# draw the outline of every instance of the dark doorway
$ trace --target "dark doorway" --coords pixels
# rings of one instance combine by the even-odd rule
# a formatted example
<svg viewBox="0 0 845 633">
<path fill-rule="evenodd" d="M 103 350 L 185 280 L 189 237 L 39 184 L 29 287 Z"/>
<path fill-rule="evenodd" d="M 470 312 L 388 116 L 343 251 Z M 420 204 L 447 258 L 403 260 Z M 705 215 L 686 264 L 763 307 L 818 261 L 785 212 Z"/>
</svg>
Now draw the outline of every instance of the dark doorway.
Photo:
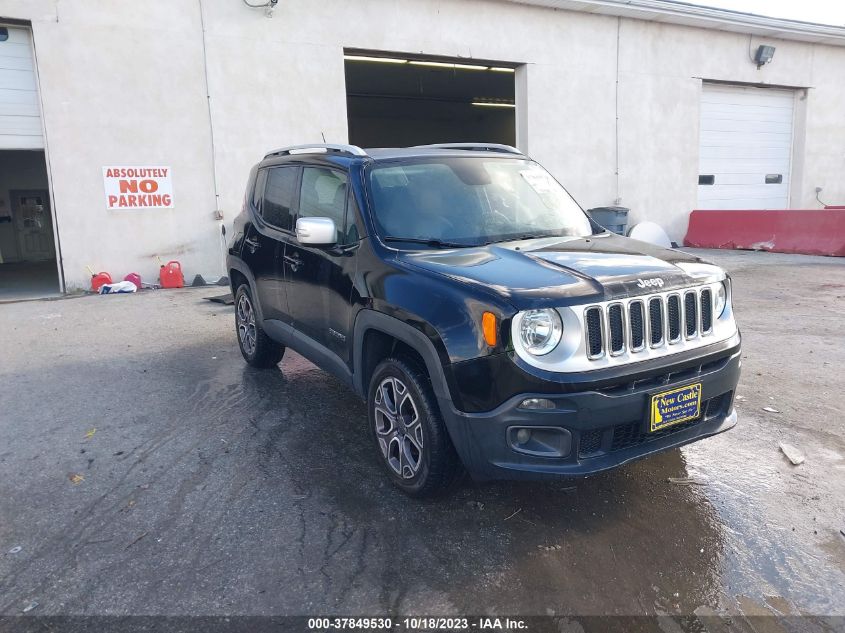
<svg viewBox="0 0 845 633">
<path fill-rule="evenodd" d="M 44 152 L 39 150 L 0 150 L 0 301 L 36 298 L 59 294 L 60 290 L 58 278 L 54 230 Z"/>
<path fill-rule="evenodd" d="M 514 68 L 493 63 L 463 60 L 421 59 L 392 55 L 347 51 L 345 63 L 349 133 L 349 142 L 364 147 L 398 147 L 441 142 L 488 142 L 515 145 L 515 105 Z"/>
</svg>

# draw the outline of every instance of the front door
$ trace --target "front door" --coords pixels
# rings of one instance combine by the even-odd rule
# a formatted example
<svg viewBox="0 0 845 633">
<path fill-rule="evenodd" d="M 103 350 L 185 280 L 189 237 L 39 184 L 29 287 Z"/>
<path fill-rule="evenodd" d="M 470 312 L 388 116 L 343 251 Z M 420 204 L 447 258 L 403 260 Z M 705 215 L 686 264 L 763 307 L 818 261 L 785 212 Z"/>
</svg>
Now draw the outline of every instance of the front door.
<svg viewBox="0 0 845 633">
<path fill-rule="evenodd" d="M 51 212 L 49 202 L 48 190 L 11 190 L 10 194 L 15 221 L 20 259 L 24 261 L 40 261 L 55 259 L 55 246 Z"/>
<path fill-rule="evenodd" d="M 258 302 L 264 319 L 288 321 L 284 276 L 281 264 L 285 241 L 292 235 L 292 207 L 294 200 L 299 169 L 294 165 L 260 170 L 257 176 L 254 194 L 251 201 L 255 222 L 251 224 L 245 237 L 241 257 L 254 274 Z"/>
<path fill-rule="evenodd" d="M 352 281 L 357 259 L 357 231 L 354 227 L 354 214 L 350 212 L 347 224 L 347 176 L 344 172 L 324 167 L 305 166 L 302 173 L 297 217 L 328 217 L 334 220 L 337 229 L 337 246 L 325 248 L 301 245 L 293 238 L 286 245 L 283 261 L 287 283 L 288 305 L 294 327 L 347 363 L 349 356 Z"/>
</svg>

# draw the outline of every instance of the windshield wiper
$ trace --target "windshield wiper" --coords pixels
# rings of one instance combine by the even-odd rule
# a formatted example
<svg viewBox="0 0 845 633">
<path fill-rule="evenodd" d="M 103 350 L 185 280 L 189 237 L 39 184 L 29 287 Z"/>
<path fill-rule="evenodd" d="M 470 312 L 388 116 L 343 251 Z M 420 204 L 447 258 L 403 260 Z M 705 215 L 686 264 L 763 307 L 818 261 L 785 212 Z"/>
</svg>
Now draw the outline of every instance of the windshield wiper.
<svg viewBox="0 0 845 633">
<path fill-rule="evenodd" d="M 436 248 L 468 248 L 476 245 L 468 244 L 464 244 L 445 241 L 433 238 L 418 238 L 408 237 L 386 236 L 382 239 L 386 242 L 404 242 L 427 245 Z"/>
<path fill-rule="evenodd" d="M 489 241 L 487 244 L 500 243 L 505 242 L 525 240 L 534 239 L 539 239 L 549 237 L 555 237 L 554 235 L 542 234 L 533 234 L 528 233 Z"/>
</svg>

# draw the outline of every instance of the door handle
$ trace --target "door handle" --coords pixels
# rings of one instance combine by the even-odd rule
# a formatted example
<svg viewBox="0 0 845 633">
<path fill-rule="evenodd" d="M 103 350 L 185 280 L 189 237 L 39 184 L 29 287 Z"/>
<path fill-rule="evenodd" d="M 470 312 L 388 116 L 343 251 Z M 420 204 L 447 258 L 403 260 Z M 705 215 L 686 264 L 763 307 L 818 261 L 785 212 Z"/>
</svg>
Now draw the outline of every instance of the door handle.
<svg viewBox="0 0 845 633">
<path fill-rule="evenodd" d="M 251 238 L 246 238 L 243 243 L 250 248 L 251 253 L 255 253 L 260 247 L 260 242 Z"/>
<path fill-rule="evenodd" d="M 286 264 L 290 266 L 292 272 L 296 272 L 301 267 L 303 263 L 298 255 L 292 256 L 284 255 L 283 259 Z"/>
</svg>

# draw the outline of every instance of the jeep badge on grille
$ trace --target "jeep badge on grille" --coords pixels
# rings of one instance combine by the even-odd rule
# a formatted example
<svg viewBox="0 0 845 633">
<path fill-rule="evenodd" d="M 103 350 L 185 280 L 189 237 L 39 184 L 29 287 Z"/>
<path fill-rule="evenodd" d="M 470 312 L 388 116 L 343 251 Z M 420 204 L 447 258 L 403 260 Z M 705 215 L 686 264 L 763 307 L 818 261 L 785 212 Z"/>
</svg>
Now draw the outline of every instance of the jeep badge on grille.
<svg viewBox="0 0 845 633">
<path fill-rule="evenodd" d="M 659 277 L 645 280 L 638 278 L 637 281 L 637 286 L 641 288 L 658 287 L 662 288 L 664 285 L 663 279 Z"/>
</svg>

